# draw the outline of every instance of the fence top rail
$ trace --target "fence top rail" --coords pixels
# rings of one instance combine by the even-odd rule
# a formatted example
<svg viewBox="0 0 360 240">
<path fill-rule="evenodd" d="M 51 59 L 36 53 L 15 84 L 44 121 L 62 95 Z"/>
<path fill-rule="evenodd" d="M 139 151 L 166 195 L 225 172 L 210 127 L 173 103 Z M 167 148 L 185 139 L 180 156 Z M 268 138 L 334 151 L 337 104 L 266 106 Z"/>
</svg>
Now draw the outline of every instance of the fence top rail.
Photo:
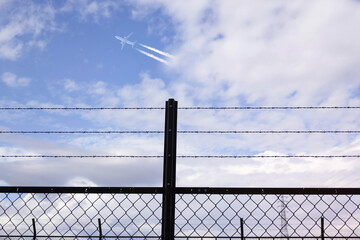
<svg viewBox="0 0 360 240">
<path fill-rule="evenodd" d="M 194 187 L 190 188 L 176 188 L 176 193 L 179 194 L 247 194 L 262 195 L 266 194 L 293 195 L 343 195 L 360 194 L 360 188 L 198 188 Z"/>
<path fill-rule="evenodd" d="M 51 187 L 29 186 L 2 186 L 0 189 L 0 193 L 70 193 L 68 194 L 75 193 L 86 193 L 84 194 L 92 193 L 96 193 L 100 194 L 104 193 L 123 193 L 128 194 L 126 193 L 132 194 L 130 193 L 137 194 L 155 194 L 163 192 L 163 188 L 159 187 L 62 187 L 56 186 L 58 187 Z"/>
<path fill-rule="evenodd" d="M 352 195 L 350 194 L 360 195 L 360 188 L 226 188 L 182 187 L 175 188 L 175 194 L 247 194 L 262 195 L 267 194 L 300 195 Z M 0 189 L 0 193 L 83 193 L 87 194 L 91 193 L 100 194 L 110 193 L 117 194 L 115 193 L 134 194 L 160 194 L 164 193 L 163 187 L 58 187 L 21 186 L 2 186 Z"/>
</svg>

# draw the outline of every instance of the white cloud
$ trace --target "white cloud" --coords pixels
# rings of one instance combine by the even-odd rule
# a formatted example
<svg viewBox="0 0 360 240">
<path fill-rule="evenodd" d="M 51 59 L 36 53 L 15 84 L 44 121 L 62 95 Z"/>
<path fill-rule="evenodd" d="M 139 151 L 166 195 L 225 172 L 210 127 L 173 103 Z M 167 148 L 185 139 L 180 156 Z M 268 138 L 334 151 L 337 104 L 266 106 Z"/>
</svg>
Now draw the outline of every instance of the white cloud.
<svg viewBox="0 0 360 240">
<path fill-rule="evenodd" d="M 46 179 L 46 185 L 73 185 L 80 186 L 89 185 L 126 186 L 143 185 L 142 183 L 146 182 L 151 186 L 159 184 L 161 180 L 161 162 L 156 159 L 147 159 L 135 158 L 131 159 L 103 158 L 89 158 L 85 159 L 75 158 L 70 159 L 66 158 L 57 159 L 45 158 L 2 158 L 0 162 L 5 174 L 2 179 L 11 185 L 22 185 L 25 183 L 29 185 L 44 185 L 43 179 Z M 6 135 L 1 133 L 0 138 L 2 145 L 0 148 L 0 154 L 5 155 L 12 155 L 16 154 L 23 155 L 110 155 L 131 155 L 142 154 L 147 155 L 154 154 L 154 149 L 161 150 L 161 139 L 152 138 L 146 139 L 136 136 L 130 139 L 123 136 L 89 135 L 66 136 L 49 139 L 36 136 Z M 108 173 L 98 175 L 99 171 Z"/>
<path fill-rule="evenodd" d="M 340 159 L 238 159 L 234 160 L 216 159 L 178 159 L 178 186 L 216 186 L 345 186 L 351 180 L 357 179 L 358 165 L 356 159 Z M 17 184 L 25 180 L 32 184 L 39 184 L 40 179 L 46 179 L 50 185 L 76 184 L 72 180 L 76 175 L 100 185 L 134 184 L 144 186 L 161 184 L 161 159 L 63 159 L 56 161 L 49 159 L 28 159 L 20 161 L 3 163 L 2 166 L 14 175 L 22 175 L 21 179 L 13 178 L 8 174 L 3 178 L 11 184 Z M 358 139 L 348 135 L 200 135 L 178 134 L 178 155 L 212 155 L 271 154 L 359 154 Z M 322 127 L 337 129 L 359 129 L 358 114 L 351 114 L 345 111 L 333 111 L 329 120 L 329 112 L 315 111 L 295 111 L 291 113 L 282 111 L 191 111 L 179 110 L 178 130 L 203 130 L 282 129 L 318 129 Z M 2 141 L 17 146 L 13 151 L 58 154 L 91 154 L 162 155 L 163 135 L 132 134 L 130 135 L 81 135 L 65 136 L 58 139 L 52 139 L 53 145 L 35 138 L 15 137 L 4 136 Z M 152 78 L 147 74 L 143 74 L 141 83 L 120 87 L 97 83 L 81 85 L 81 89 L 88 89 L 87 95 L 81 97 L 94 98 L 99 106 L 114 106 L 109 104 L 114 98 L 117 102 L 115 106 L 163 106 L 164 100 L 171 96 L 180 99 L 180 95 L 160 79 Z M 98 111 L 68 112 L 74 118 L 81 117 L 86 124 L 77 127 L 88 129 L 87 125 L 98 129 L 104 126 L 106 130 L 163 130 L 164 112 L 160 110 L 125 110 L 115 111 Z M 75 99 L 74 106 L 85 106 L 82 101 L 89 102 L 88 99 Z M 29 103 L 29 106 L 51 106 L 51 104 Z M 192 104 L 180 100 L 180 106 L 189 106 Z M 61 117 L 60 112 L 52 111 L 53 117 Z M 93 91 L 100 86 L 102 90 L 96 96 Z M 70 127 L 60 122 L 59 129 Z M 100 170 L 109 174 L 98 176 Z M 127 173 L 119 176 L 115 173 L 120 171 Z M 34 172 L 41 177 L 33 179 Z M 70 129 L 78 129 L 73 124 Z M 12 148 L 7 147 L 9 154 Z M 344 175 L 348 180 L 344 181 Z"/>
<path fill-rule="evenodd" d="M 129 85 L 124 86 L 117 91 L 117 95 L 119 96 L 122 101 L 124 105 L 135 106 L 160 106 L 164 105 L 164 99 L 170 98 L 170 94 L 163 80 L 156 78 L 151 78 L 148 73 L 143 73 L 140 75 L 141 83 Z"/>
<path fill-rule="evenodd" d="M 39 40 L 39 37 L 46 32 L 55 30 L 56 28 L 54 20 L 55 16 L 55 10 L 50 4 L 36 4 L 31 1 L 24 2 L 15 0 L 8 1 L 0 7 L 0 58 L 14 60 L 20 57 L 26 47 L 35 47 L 43 49 L 46 44 L 45 40 Z"/>
<path fill-rule="evenodd" d="M 100 17 L 103 17 L 108 18 L 111 16 L 112 12 L 113 11 L 118 9 L 120 5 L 119 1 L 107 0 L 103 1 L 81 0 L 67 0 L 63 7 L 61 9 L 62 12 L 72 12 L 74 11 L 80 14 L 81 20 L 87 20 L 88 18 L 92 18 L 93 20 L 98 21 Z"/>
<path fill-rule="evenodd" d="M 102 81 L 99 81 L 97 82 L 93 85 L 90 87 L 90 91 L 88 92 L 98 95 L 103 95 L 107 93 L 106 89 L 107 89 L 106 83 Z"/>
<path fill-rule="evenodd" d="M 261 105 L 355 105 L 359 105 L 360 99 L 355 93 L 360 84 L 360 71 L 358 67 L 360 35 L 354 30 L 359 19 L 359 3 L 352 1 L 328 1 L 191 1 L 138 1 L 138 10 L 134 16 L 145 18 L 149 11 L 161 9 L 174 23 L 175 39 L 173 49 L 177 58 L 176 64 L 170 65 L 170 69 L 178 73 L 179 77 L 167 82 L 148 73 L 140 75 L 140 83 L 118 86 L 102 81 L 80 85 L 70 79 L 65 86 L 69 92 L 77 88 L 85 89 L 80 96 L 69 96 L 70 102 L 77 106 L 93 105 L 98 106 L 163 106 L 166 99 L 173 96 L 181 106 L 204 105 L 217 105 L 240 106 L 248 104 Z M 335 186 L 357 186 L 359 182 L 358 172 L 360 166 L 356 159 L 238 159 L 234 160 L 214 159 L 178 159 L 178 186 L 200 185 L 205 186 Z M 359 154 L 359 141 L 356 135 L 297 134 L 293 135 L 192 135 L 178 134 L 178 154 L 201 155 L 231 155 L 272 153 L 287 154 Z M 179 114 L 178 129 L 199 130 L 339 130 L 360 129 L 360 111 L 355 110 L 247 111 L 202 111 L 180 110 Z M 51 163 L 36 161 L 37 174 L 42 174 L 58 184 L 68 183 L 75 176 L 81 176 L 100 185 L 114 185 L 113 175 L 118 182 L 145 185 L 150 182 L 155 185 L 161 182 L 161 162 L 156 160 L 144 161 L 140 160 L 130 161 L 101 159 L 100 162 L 89 160 L 84 168 L 84 161 L 80 160 Z M 65 151 L 77 153 L 100 152 L 119 154 L 162 154 L 162 136 L 133 135 L 129 136 L 76 136 L 61 139 L 57 142 L 71 144 L 77 150 L 56 148 L 57 152 Z M 164 111 L 129 111 L 93 111 L 76 113 L 92 127 L 104 127 L 117 130 L 163 130 Z M 71 11 L 79 11 L 83 19 L 102 15 L 100 7 L 90 1 L 69 1 Z M 9 164 L 3 167 L 14 169 L 31 181 L 38 183 L 38 179 L 32 180 L 25 163 Z M 5 180 L 11 184 L 20 181 L 8 176 Z M 100 169 L 108 173 L 104 176 L 97 176 Z M 127 176 L 117 176 L 120 168 Z M 50 171 L 42 171 L 46 166 Z M 39 151 L 45 147 L 34 148 Z"/>
<path fill-rule="evenodd" d="M 10 185 L 6 182 L 2 180 L 0 180 L 0 186 L 8 186 Z"/>
<path fill-rule="evenodd" d="M 64 82 L 64 89 L 69 92 L 71 92 L 75 91 L 79 89 L 79 87 L 76 82 L 70 79 L 65 79 Z"/>
<path fill-rule="evenodd" d="M 358 67 L 360 60 L 360 35 L 354 23 L 360 21 L 360 4 L 356 1 L 290 1 L 215 1 L 171 2 L 159 0 L 149 1 L 139 0 L 133 17 L 145 19 L 158 9 L 171 19 L 176 33 L 172 53 L 177 56 L 176 64 L 170 66 L 180 77 L 166 86 L 182 104 L 214 105 L 284 105 L 296 106 L 307 105 L 326 105 L 335 106 L 358 105 L 359 99 L 356 93 L 360 86 L 360 71 Z M 255 166 L 256 160 L 252 161 L 248 165 L 240 163 L 219 161 L 201 161 L 201 166 L 193 164 L 193 160 L 182 161 L 180 169 L 190 167 L 189 173 L 180 177 L 182 185 L 209 181 L 205 173 L 210 173 L 216 176 L 212 184 L 219 185 L 223 183 L 233 185 L 240 176 L 246 173 L 249 179 L 246 183 L 262 181 L 255 180 L 261 173 L 268 176 L 267 184 L 279 183 L 274 176 L 292 171 L 294 178 L 286 184 L 293 186 L 302 181 L 304 185 L 321 184 L 335 184 L 341 174 L 347 174 L 350 180 L 355 173 L 350 168 L 358 169 L 360 165 L 350 159 L 333 159 L 333 161 L 315 159 L 310 161 L 260 161 Z M 318 111 L 218 112 L 183 111 L 179 115 L 179 128 L 184 127 L 196 129 L 252 129 L 256 130 L 273 129 L 359 129 L 358 111 Z M 179 136 L 179 152 L 200 154 L 212 153 L 223 154 L 259 153 L 268 151 L 279 152 L 286 154 L 319 154 L 329 151 L 334 151 L 341 145 L 343 152 L 349 152 L 354 140 L 354 136 L 312 135 L 265 135 L 219 136 Z M 230 176 L 222 179 L 218 169 L 234 169 Z M 332 181 L 328 181 L 328 177 L 334 173 L 338 176 Z M 321 164 L 329 164 L 325 169 Z"/>
<path fill-rule="evenodd" d="M 0 59 L 16 60 L 21 56 L 24 51 L 32 48 L 36 48 L 43 50 L 47 44 L 47 40 L 45 34 L 49 32 L 62 30 L 61 23 L 56 21 L 55 17 L 68 12 L 78 12 L 81 20 L 85 21 L 90 18 L 97 22 L 101 18 L 109 18 L 115 10 L 119 10 L 120 4 L 118 1 L 108 0 L 103 1 L 81 0 L 67 0 L 60 8 L 55 8 L 51 2 L 22 1 L 18 0 L 10 0 L 6 1 L 2 1 L 0 7 Z"/>
<path fill-rule="evenodd" d="M 80 177 L 76 177 L 72 179 L 68 181 L 69 182 L 65 185 L 71 186 L 88 187 L 96 187 L 97 185 L 93 182 L 86 178 Z"/>
<path fill-rule="evenodd" d="M 176 38 L 181 43 L 177 49 L 178 64 L 175 68 L 181 74 L 182 79 L 186 79 L 194 85 L 199 98 L 206 100 L 224 98 L 238 98 L 245 99 L 247 103 L 266 104 L 280 104 L 287 103 L 312 105 L 323 103 L 334 104 L 331 96 L 338 95 L 337 101 L 346 104 L 354 89 L 360 82 L 355 76 L 360 73 L 356 66 L 360 59 L 360 33 L 354 30 L 354 23 L 360 20 L 360 7 L 358 1 L 320 1 L 303 1 L 290 2 L 286 1 L 254 1 L 250 3 L 243 1 L 197 1 L 193 3 L 183 2 L 172 3 L 165 1 L 140 1 L 138 9 L 160 8 L 171 18 L 177 31 Z"/>
<path fill-rule="evenodd" d="M 6 72 L 2 74 L 2 80 L 7 86 L 12 87 L 23 87 L 28 86 L 31 80 L 30 78 L 22 77 L 17 77 L 14 73 L 8 72 Z"/>
</svg>

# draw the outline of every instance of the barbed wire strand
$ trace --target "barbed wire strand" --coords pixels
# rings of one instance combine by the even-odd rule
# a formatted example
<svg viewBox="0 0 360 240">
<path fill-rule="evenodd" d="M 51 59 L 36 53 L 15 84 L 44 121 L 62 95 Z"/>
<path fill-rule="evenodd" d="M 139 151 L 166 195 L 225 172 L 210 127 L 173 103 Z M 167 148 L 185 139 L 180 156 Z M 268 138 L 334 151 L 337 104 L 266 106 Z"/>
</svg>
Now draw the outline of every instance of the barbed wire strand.
<svg viewBox="0 0 360 240">
<path fill-rule="evenodd" d="M 177 158 L 359 158 L 360 156 L 360 155 L 179 155 L 181 156 L 177 156 Z"/>
<path fill-rule="evenodd" d="M 338 134 L 351 134 L 356 133 L 356 134 L 360 133 L 360 130 L 253 130 L 255 131 L 249 130 L 180 130 L 176 133 L 185 134 L 325 134 L 329 133 Z M 161 134 L 165 132 L 161 130 L 132 130 L 128 131 L 124 130 L 99 130 L 91 131 L 93 130 L 88 131 L 84 130 L 56 131 L 32 131 L 34 130 L 28 131 L 16 131 L 11 130 L 7 131 L 0 131 L 0 134 Z"/>
<path fill-rule="evenodd" d="M 360 109 L 360 107 L 356 106 L 256 106 L 240 107 L 236 106 L 230 107 L 224 106 L 222 107 L 180 107 L 177 109 L 186 110 L 290 110 L 311 109 Z"/>
<path fill-rule="evenodd" d="M 0 107 L 0 110 L 163 110 L 166 108 L 162 107 Z"/>
<path fill-rule="evenodd" d="M 360 133 L 360 130 L 186 130 L 184 131 L 178 131 L 178 133 L 200 134 L 304 134 L 321 133 L 319 134 L 326 133 L 333 133 L 337 134 L 348 133 Z"/>
<path fill-rule="evenodd" d="M 178 107 L 179 110 L 289 110 L 312 109 L 360 109 L 360 106 L 245 106 L 241 107 L 239 106 L 232 106 L 208 107 L 204 107 L 198 106 L 200 107 Z M 164 110 L 166 107 L 0 107 L 0 110 Z"/>
<path fill-rule="evenodd" d="M 176 158 L 360 158 L 360 155 L 180 155 Z M 0 155 L 0 158 L 163 158 L 163 155 Z"/>
<path fill-rule="evenodd" d="M 0 155 L 0 158 L 161 158 L 164 156 L 158 155 Z"/>
<path fill-rule="evenodd" d="M 131 131 L 124 131 L 118 130 L 110 131 L 104 130 L 106 131 L 81 131 L 83 130 L 77 131 L 78 130 L 74 131 L 15 131 L 9 130 L 11 131 L 0 131 L 0 134 L 153 134 L 164 133 L 164 131 L 151 131 L 153 130 L 145 131 L 135 131 L 137 130 Z"/>
</svg>

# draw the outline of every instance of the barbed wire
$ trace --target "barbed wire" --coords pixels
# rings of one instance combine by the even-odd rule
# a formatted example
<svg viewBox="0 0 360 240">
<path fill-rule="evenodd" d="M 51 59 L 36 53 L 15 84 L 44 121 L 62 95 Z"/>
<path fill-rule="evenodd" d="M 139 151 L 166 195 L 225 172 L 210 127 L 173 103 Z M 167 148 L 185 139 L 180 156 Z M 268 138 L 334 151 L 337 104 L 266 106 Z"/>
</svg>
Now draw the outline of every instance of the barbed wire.
<svg viewBox="0 0 360 240">
<path fill-rule="evenodd" d="M 0 107 L 0 110 L 163 110 L 166 108 L 162 107 Z"/>
<path fill-rule="evenodd" d="M 330 133 L 337 134 L 352 134 L 356 133 L 356 134 L 360 133 L 360 130 L 180 130 L 176 133 L 185 134 L 326 134 Z M 161 130 L 129 130 L 131 131 L 123 130 L 93 130 L 87 131 L 87 130 L 53 131 L 18 131 L 9 130 L 7 131 L 0 131 L 0 134 L 161 134 L 165 132 Z"/>
<path fill-rule="evenodd" d="M 360 155 L 179 155 L 181 156 L 177 156 L 177 158 L 360 158 Z"/>
<path fill-rule="evenodd" d="M 81 131 L 83 130 L 77 131 L 78 130 L 72 131 L 15 131 L 9 130 L 11 131 L 0 131 L 0 134 L 155 134 L 164 133 L 164 131 L 155 131 L 151 130 L 147 131 L 136 131 L 138 130 L 130 131 L 124 131 L 120 130 L 108 131 L 107 130 L 101 131 L 103 130 L 95 131 Z"/>
<path fill-rule="evenodd" d="M 180 155 L 176 158 L 360 158 L 360 155 Z M 163 158 L 163 155 L 0 155 L 0 158 Z"/>
<path fill-rule="evenodd" d="M 319 134 L 328 133 L 333 133 L 337 134 L 348 133 L 360 133 L 360 130 L 194 130 L 186 131 L 188 130 L 184 131 L 178 131 L 178 133 L 202 134 L 304 134 L 321 133 Z"/>
<path fill-rule="evenodd" d="M 360 109 L 360 106 L 241 106 L 226 106 L 214 107 L 212 106 L 208 107 L 204 106 L 204 107 L 198 106 L 200 107 L 178 107 L 179 110 L 289 110 L 312 109 Z M 0 107 L 0 110 L 164 110 L 166 107 Z"/>
<path fill-rule="evenodd" d="M 290 110 L 311 109 L 360 109 L 360 107 L 356 106 L 246 106 L 242 107 L 236 106 L 231 107 L 227 106 L 222 106 L 224 107 L 180 107 L 177 109 L 186 110 Z"/>
<path fill-rule="evenodd" d="M 0 158 L 161 158 L 164 156 L 158 155 L 0 155 Z"/>
</svg>

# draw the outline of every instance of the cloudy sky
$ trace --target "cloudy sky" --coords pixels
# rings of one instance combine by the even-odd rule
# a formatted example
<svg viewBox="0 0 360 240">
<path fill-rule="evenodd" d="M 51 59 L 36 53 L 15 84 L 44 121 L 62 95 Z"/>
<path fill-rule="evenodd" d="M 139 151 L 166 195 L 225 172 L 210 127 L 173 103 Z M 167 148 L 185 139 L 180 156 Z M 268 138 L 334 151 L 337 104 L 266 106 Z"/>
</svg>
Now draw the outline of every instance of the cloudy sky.
<svg viewBox="0 0 360 240">
<path fill-rule="evenodd" d="M 355 0 L 279 1 L 240 1 L 236 0 L 220 1 L 201 0 L 190 1 L 140 0 L 132 1 L 90 0 L 29 1 L 6 0 L 0 2 L 0 107 L 163 107 L 166 99 L 175 98 L 179 103 L 179 107 L 206 106 L 360 106 L 360 32 L 357 27 L 360 20 L 360 2 Z M 110 186 L 160 186 L 162 182 L 162 158 L 94 158 L 15 158 L 3 157 L 10 155 L 163 155 L 163 134 L 10 134 L 0 133 L 0 147 L 1 185 L 87 185 Z M 225 186 L 240 187 L 263 186 L 293 186 L 360 187 L 360 158 L 309 158 L 187 159 L 180 158 L 177 162 L 177 186 Z M 360 135 L 356 134 L 178 134 L 178 155 L 360 155 Z M 360 109 L 318 109 L 314 110 L 179 110 L 178 130 L 360 130 Z M 145 130 L 163 130 L 164 110 L 57 111 L 0 110 L 0 131 Z M 133 48 L 129 45 L 122 46 L 114 36 L 126 36 L 131 33 L 130 41 L 136 42 Z"/>
</svg>

